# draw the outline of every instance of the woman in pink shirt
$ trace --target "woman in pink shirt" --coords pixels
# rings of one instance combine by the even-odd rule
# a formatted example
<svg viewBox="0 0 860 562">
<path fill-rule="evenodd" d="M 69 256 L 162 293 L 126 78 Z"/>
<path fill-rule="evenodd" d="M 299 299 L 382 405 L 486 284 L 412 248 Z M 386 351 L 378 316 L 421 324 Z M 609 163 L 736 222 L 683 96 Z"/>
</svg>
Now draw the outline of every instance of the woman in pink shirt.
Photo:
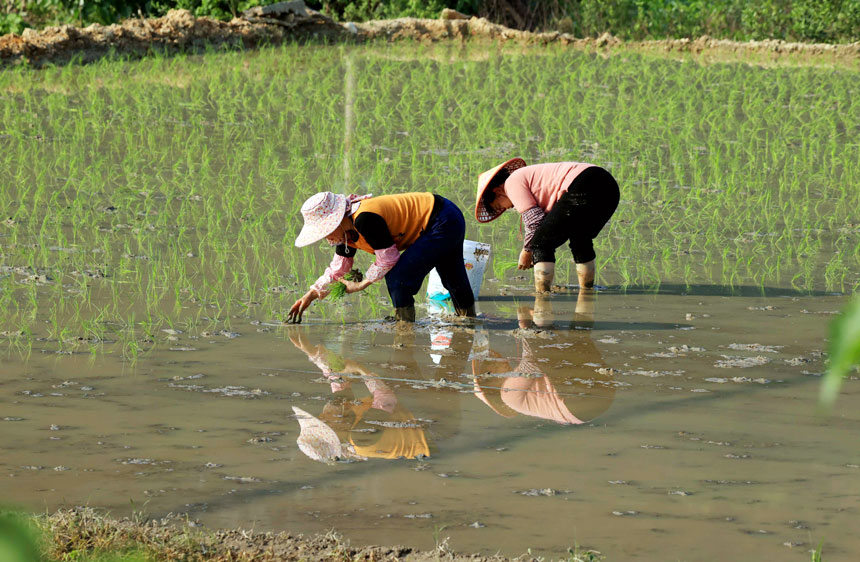
<svg viewBox="0 0 860 562">
<path fill-rule="evenodd" d="M 521 214 L 525 230 L 523 249 L 519 255 L 518 269 L 535 269 L 535 288 L 538 293 L 550 292 L 554 276 L 556 248 L 568 241 L 575 262 L 580 287 L 593 288 L 595 273 L 593 240 L 614 213 L 619 201 L 619 190 L 617 182 L 607 170 L 591 164 L 574 162 L 565 162 L 528 165 L 520 158 L 513 158 L 479 175 L 475 214 L 479 222 L 490 222 L 510 208 L 514 208 Z"/>
</svg>

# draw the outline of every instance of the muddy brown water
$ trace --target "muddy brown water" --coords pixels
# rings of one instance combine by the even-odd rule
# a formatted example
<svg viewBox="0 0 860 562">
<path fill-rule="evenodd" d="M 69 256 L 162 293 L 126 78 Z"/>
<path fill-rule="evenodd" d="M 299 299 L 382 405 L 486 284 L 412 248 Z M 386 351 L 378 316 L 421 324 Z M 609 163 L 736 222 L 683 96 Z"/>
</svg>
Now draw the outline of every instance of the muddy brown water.
<svg viewBox="0 0 860 562">
<path fill-rule="evenodd" d="M 311 533 L 337 529 L 354 543 L 403 544 L 426 549 L 447 538 L 455 551 L 562 557 L 574 543 L 599 550 L 610 560 L 681 559 L 805 560 L 821 540 L 828 560 L 857 560 L 860 542 L 856 532 L 860 505 L 860 394 L 856 380 L 848 380 L 832 415 L 819 415 L 815 406 L 824 359 L 826 328 L 847 297 L 697 286 L 620 291 L 611 287 L 592 297 L 571 292 L 538 299 L 516 288 L 478 302 L 482 318 L 474 324 L 452 324 L 426 315 L 409 331 L 375 320 L 322 324 L 312 312 L 303 325 L 288 328 L 261 320 L 233 323 L 238 337 L 176 335 L 130 365 L 111 355 L 56 355 L 35 347 L 28 358 L 6 353 L 0 389 L 0 499 L 33 512 L 83 504 L 110 510 L 113 514 L 181 512 L 202 525 Z M 293 405 L 321 419 L 367 461 L 321 463 L 308 458 L 297 446 L 299 428 Z"/>
</svg>

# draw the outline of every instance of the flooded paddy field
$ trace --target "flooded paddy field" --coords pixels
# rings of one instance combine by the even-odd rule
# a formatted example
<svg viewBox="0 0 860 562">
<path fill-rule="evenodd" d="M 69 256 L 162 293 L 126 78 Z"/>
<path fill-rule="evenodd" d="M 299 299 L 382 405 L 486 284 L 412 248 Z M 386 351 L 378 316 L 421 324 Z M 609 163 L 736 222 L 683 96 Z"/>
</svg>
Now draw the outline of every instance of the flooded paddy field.
<svg viewBox="0 0 860 562">
<path fill-rule="evenodd" d="M 860 468 L 857 381 L 849 378 L 833 413 L 815 410 L 829 324 L 860 284 L 860 110 L 856 72 L 825 68 L 762 68 L 740 64 L 703 65 L 627 53 L 612 55 L 541 48 L 503 51 L 402 46 L 365 48 L 289 46 L 250 53 L 224 53 L 0 72 L 0 490 L 1 500 L 34 512 L 84 504 L 121 514 L 182 512 L 199 525 L 310 532 L 338 529 L 355 543 L 402 544 L 429 549 L 447 537 L 456 551 L 561 557 L 576 543 L 599 550 L 611 560 L 803 559 L 821 540 L 832 559 L 854 560 L 860 553 L 856 532 Z M 578 293 L 568 252 L 559 251 L 560 288 L 550 297 L 535 297 L 514 263 L 522 242 L 510 216 L 482 228 L 467 220 L 467 238 L 492 244 L 476 322 L 452 323 L 426 302 L 415 327 L 403 330 L 382 319 L 391 312 L 384 288 L 311 307 L 300 327 L 281 324 L 291 304 L 326 267 L 330 248 L 295 249 L 301 200 L 318 191 L 387 193 L 430 190 L 452 199 L 470 215 L 478 173 L 517 154 L 530 162 L 584 160 L 609 168 L 622 186 L 620 208 L 596 241 L 599 292 Z M 324 436 L 318 421 L 331 428 L 353 462 L 325 462 Z"/>
<path fill-rule="evenodd" d="M 148 354 L 132 368 L 111 356 L 58 356 L 36 349 L 28 362 L 6 366 L 2 385 L 2 494 L 5 500 L 37 511 L 82 504 L 107 508 L 116 514 L 182 512 L 203 526 L 320 532 L 335 528 L 356 543 L 405 544 L 430 550 L 446 536 L 457 551 L 562 556 L 575 543 L 600 550 L 611 559 L 655 559 L 670 551 L 681 560 L 707 560 L 716 552 L 731 558 L 804 560 L 820 540 L 834 559 L 852 559 L 860 550 L 854 530 L 860 479 L 855 435 L 859 426 L 857 382 L 849 381 L 832 417 L 816 416 L 814 404 L 823 363 L 821 325 L 844 300 L 827 296 L 730 296 L 691 292 L 625 294 L 610 290 L 578 300 L 576 294 L 492 299 L 479 303 L 485 320 L 467 325 L 424 320 L 408 330 L 379 322 L 272 327 L 243 323 L 236 338 L 185 336 Z M 301 432 L 294 406 L 324 421 L 365 460 L 324 464 L 311 459 L 296 445 Z"/>
</svg>

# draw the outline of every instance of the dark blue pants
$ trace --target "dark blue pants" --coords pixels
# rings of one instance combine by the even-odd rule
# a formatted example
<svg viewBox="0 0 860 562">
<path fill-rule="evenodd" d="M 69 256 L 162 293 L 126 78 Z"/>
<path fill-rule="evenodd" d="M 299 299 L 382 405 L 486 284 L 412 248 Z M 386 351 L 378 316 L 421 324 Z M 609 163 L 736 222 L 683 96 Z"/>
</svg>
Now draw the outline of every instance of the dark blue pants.
<svg viewBox="0 0 860 562">
<path fill-rule="evenodd" d="M 443 286 L 450 292 L 455 307 L 462 309 L 472 306 L 475 300 L 470 286 L 463 259 L 463 244 L 465 236 L 465 221 L 462 213 L 456 205 L 445 198 L 442 207 L 415 242 L 401 254 L 397 263 L 385 276 L 388 291 L 394 307 L 406 307 L 414 305 L 414 297 L 420 289 L 425 278 L 435 266 Z"/>
</svg>

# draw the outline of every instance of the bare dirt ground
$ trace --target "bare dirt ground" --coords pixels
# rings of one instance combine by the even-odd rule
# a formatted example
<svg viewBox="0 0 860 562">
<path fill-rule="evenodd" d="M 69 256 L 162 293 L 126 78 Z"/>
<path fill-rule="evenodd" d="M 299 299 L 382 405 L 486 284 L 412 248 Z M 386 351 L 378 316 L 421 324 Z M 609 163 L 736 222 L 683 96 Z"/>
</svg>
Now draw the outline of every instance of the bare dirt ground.
<svg viewBox="0 0 860 562">
<path fill-rule="evenodd" d="M 194 16 L 187 10 L 173 10 L 162 18 L 132 19 L 109 26 L 94 24 L 84 28 L 70 26 L 50 27 L 40 31 L 28 29 L 22 35 L 10 34 L 0 37 L 0 67 L 17 64 L 40 66 L 47 64 L 62 64 L 75 60 L 86 63 L 114 54 L 139 57 L 155 50 L 171 53 L 196 51 L 208 47 L 226 46 L 248 48 L 291 41 L 339 41 L 354 42 L 411 40 L 429 43 L 445 41 L 522 45 L 556 44 L 576 49 L 605 51 L 632 50 L 695 57 L 708 61 L 736 60 L 764 64 L 803 64 L 860 68 L 860 42 L 849 44 L 822 44 L 790 43 L 778 40 L 739 42 L 709 38 L 625 42 L 607 33 L 597 38 L 578 38 L 566 33 L 520 31 L 495 24 L 483 18 L 459 19 L 460 14 L 443 14 L 447 19 L 402 19 L 340 24 L 315 11 L 300 6 L 300 10 L 277 13 L 248 13 L 229 22 Z"/>
</svg>

